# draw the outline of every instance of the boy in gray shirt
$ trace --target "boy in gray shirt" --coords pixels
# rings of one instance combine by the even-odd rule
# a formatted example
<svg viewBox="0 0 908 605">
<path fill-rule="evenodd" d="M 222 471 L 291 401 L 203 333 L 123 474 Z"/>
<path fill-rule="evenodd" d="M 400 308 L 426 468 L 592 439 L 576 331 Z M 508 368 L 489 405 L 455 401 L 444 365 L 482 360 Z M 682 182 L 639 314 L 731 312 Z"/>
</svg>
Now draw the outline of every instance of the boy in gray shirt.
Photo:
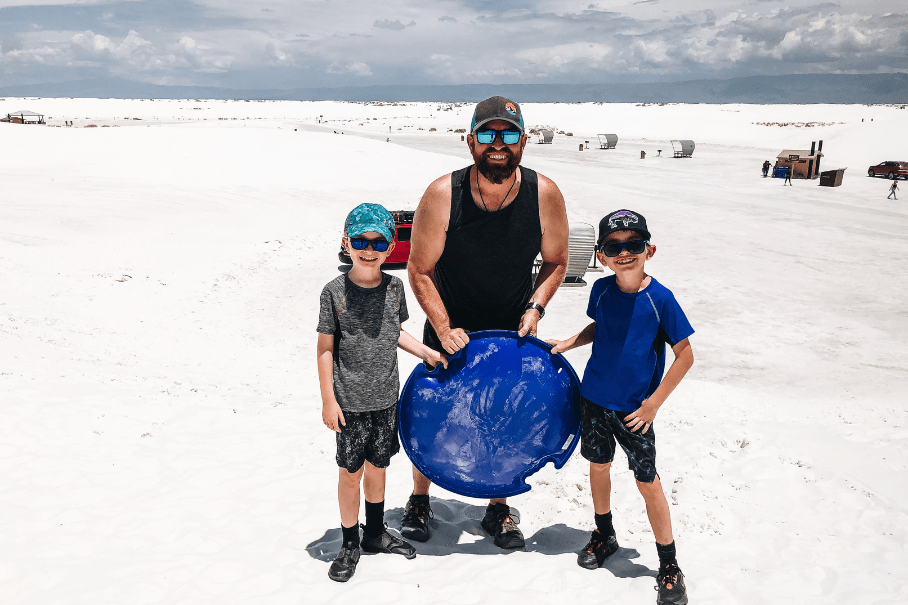
<svg viewBox="0 0 908 605">
<path fill-rule="evenodd" d="M 395 224 L 389 212 L 381 205 L 364 203 L 352 210 L 345 221 L 344 239 L 353 264 L 350 271 L 329 282 L 321 292 L 318 330 L 317 363 L 325 426 L 336 432 L 336 460 L 339 467 L 338 496 L 343 536 L 342 548 L 329 569 L 329 578 L 343 583 L 353 576 L 361 552 L 402 554 L 409 559 L 416 557 L 416 550 L 409 543 L 388 533 L 384 521 L 385 469 L 400 448 L 397 433 L 397 408 L 399 381 L 396 347 L 400 347 L 432 365 L 447 365 L 446 357 L 422 344 L 401 328 L 408 315 L 402 280 L 381 272 L 381 265 L 393 251 Z M 366 523 L 360 540 L 358 521 L 360 497 L 360 483 L 364 476 Z"/>
</svg>

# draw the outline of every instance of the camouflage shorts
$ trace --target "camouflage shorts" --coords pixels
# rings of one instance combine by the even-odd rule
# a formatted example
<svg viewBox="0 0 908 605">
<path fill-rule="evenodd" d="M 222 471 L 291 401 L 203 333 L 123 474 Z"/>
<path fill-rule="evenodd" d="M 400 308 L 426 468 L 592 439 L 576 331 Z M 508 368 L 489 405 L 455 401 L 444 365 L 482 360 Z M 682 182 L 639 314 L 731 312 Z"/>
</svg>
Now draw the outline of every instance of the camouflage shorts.
<svg viewBox="0 0 908 605">
<path fill-rule="evenodd" d="M 390 458 L 400 450 L 400 446 L 397 431 L 397 403 L 388 408 L 369 412 L 344 412 L 346 425 L 341 425 L 341 432 L 336 434 L 337 453 L 336 460 L 339 467 L 344 468 L 351 473 L 357 472 L 367 459 L 376 468 L 386 468 L 390 463 Z"/>
<path fill-rule="evenodd" d="M 597 464 L 607 464 L 613 462 L 616 451 L 616 441 L 628 456 L 629 468 L 634 474 L 636 480 L 643 483 L 652 483 L 658 475 L 655 466 L 656 453 L 654 428 L 652 424 L 644 435 L 640 430 L 633 432 L 625 425 L 624 418 L 631 413 L 606 409 L 582 397 L 581 406 L 581 454 L 585 459 Z"/>
</svg>

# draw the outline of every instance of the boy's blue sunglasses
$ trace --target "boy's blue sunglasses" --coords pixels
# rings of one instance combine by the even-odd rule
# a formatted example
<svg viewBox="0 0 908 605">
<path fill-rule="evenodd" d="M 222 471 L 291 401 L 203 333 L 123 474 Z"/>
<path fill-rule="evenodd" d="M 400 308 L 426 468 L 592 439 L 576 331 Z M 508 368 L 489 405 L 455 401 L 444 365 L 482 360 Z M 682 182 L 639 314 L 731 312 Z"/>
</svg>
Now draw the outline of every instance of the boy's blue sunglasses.
<svg viewBox="0 0 908 605">
<path fill-rule="evenodd" d="M 390 243 L 383 239 L 378 239 L 372 240 L 356 237 L 358 238 L 350 238 L 350 242 L 353 249 L 358 250 L 365 250 L 370 243 L 374 251 L 377 252 L 384 252 L 388 250 Z"/>
<path fill-rule="evenodd" d="M 646 240 L 632 240 L 625 242 L 610 242 L 599 245 L 598 250 L 603 253 L 606 257 L 618 257 L 625 248 L 631 254 L 635 255 L 644 253 L 649 242 Z"/>
<path fill-rule="evenodd" d="M 492 144 L 496 138 L 496 137 L 500 135 L 502 142 L 507 145 L 513 145 L 519 142 L 521 135 L 520 131 L 512 130 L 499 130 L 489 129 L 476 132 L 475 135 L 477 141 L 481 144 Z"/>
</svg>

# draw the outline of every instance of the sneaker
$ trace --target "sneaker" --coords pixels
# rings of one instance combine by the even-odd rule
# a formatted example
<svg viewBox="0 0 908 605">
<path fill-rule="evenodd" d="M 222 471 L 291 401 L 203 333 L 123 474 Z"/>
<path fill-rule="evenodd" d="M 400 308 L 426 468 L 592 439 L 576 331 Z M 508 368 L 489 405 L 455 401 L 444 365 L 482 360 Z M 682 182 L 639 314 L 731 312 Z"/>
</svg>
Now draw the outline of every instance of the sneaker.
<svg viewBox="0 0 908 605">
<path fill-rule="evenodd" d="M 481 523 L 484 530 L 492 536 L 496 545 L 504 549 L 519 549 L 525 546 L 523 534 L 517 526 L 520 517 L 511 513 L 508 505 L 501 503 L 487 505 L 486 513 Z"/>
<path fill-rule="evenodd" d="M 615 535 L 605 536 L 597 529 L 592 532 L 591 538 L 588 543 L 578 554 L 577 562 L 579 566 L 588 569 L 596 569 L 602 566 L 606 558 L 615 553 L 618 549 L 618 544 Z"/>
<path fill-rule="evenodd" d="M 657 601 L 657 605 L 687 605 L 688 601 L 684 579 L 684 575 L 676 564 L 671 563 L 660 568 L 657 579 L 657 586 L 655 587 L 658 592 Z"/>
<path fill-rule="evenodd" d="M 351 541 L 343 545 L 334 561 L 329 568 L 328 575 L 330 579 L 339 582 L 347 582 L 353 575 L 361 555 L 359 544 Z"/>
<path fill-rule="evenodd" d="M 377 536 L 371 537 L 364 532 L 360 545 L 362 550 L 368 553 L 375 554 L 379 553 L 398 554 L 405 556 L 408 559 L 413 559 L 417 553 L 414 547 L 407 542 L 388 533 L 386 524 L 385 529 Z"/>
<path fill-rule="evenodd" d="M 430 535 L 428 524 L 428 520 L 433 517 L 431 508 L 429 502 L 428 496 L 421 496 L 411 495 L 406 505 L 405 511 L 402 519 L 400 532 L 403 537 L 420 542 L 424 542 L 429 539 Z"/>
</svg>

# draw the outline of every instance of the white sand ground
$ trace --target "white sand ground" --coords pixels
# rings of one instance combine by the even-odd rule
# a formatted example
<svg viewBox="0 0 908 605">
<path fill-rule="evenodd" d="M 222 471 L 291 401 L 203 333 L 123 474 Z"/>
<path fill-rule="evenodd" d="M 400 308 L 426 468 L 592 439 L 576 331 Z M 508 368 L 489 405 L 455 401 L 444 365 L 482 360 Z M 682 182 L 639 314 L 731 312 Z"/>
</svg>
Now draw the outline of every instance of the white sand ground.
<svg viewBox="0 0 908 605">
<path fill-rule="evenodd" d="M 336 585 L 325 574 L 339 544 L 333 437 L 321 424 L 314 354 L 318 292 L 339 271 L 336 255 L 343 216 L 360 201 L 378 201 L 392 208 L 413 208 L 431 179 L 469 163 L 466 147 L 450 129 L 467 127 L 471 106 L 298 103 L 5 99 L 0 114 L 21 109 L 46 112 L 52 126 L 73 119 L 76 128 L 0 126 L 0 604 L 325 603 L 340 598 L 378 603 L 652 603 L 656 555 L 640 498 L 621 454 L 615 466 L 613 507 L 621 551 L 595 573 L 576 567 L 575 557 L 593 524 L 584 461 L 576 455 L 561 472 L 548 467 L 532 478 L 533 490 L 511 501 L 521 514 L 528 551 L 503 555 L 478 527 L 484 503 L 434 490 L 434 536 L 413 562 L 390 556 L 364 557 L 351 583 Z M 523 162 L 556 180 L 565 195 L 571 220 L 594 224 L 609 210 L 628 207 L 647 215 L 658 251 L 648 270 L 675 292 L 697 331 L 692 340 L 698 362 L 657 418 L 660 472 L 670 499 L 680 563 L 688 576 L 692 603 L 906 603 L 908 419 L 905 390 L 908 362 L 906 202 L 885 199 L 889 182 L 864 176 L 869 163 L 908 158 L 908 111 L 889 106 L 554 105 L 524 106 L 528 124 L 552 126 L 579 135 L 528 147 Z M 792 188 L 759 176 L 759 165 L 783 148 L 804 148 L 823 138 L 826 167 L 848 166 L 842 188 L 796 180 Z M 550 306 L 539 336 L 564 337 L 583 326 L 588 288 L 562 288 Z M 393 529 L 410 489 L 408 460 L 401 454 L 388 470 L 387 508 Z M 577 151 L 578 142 L 600 131 L 620 134 L 618 149 Z M 675 137 L 698 142 L 693 159 L 654 157 Z M 418 335 L 424 318 L 411 294 L 408 330 Z M 755 122 L 824 122 L 822 127 L 762 126 Z M 577 350 L 568 357 L 581 372 L 589 350 Z M 416 360 L 401 353 L 403 378 Z"/>
</svg>

